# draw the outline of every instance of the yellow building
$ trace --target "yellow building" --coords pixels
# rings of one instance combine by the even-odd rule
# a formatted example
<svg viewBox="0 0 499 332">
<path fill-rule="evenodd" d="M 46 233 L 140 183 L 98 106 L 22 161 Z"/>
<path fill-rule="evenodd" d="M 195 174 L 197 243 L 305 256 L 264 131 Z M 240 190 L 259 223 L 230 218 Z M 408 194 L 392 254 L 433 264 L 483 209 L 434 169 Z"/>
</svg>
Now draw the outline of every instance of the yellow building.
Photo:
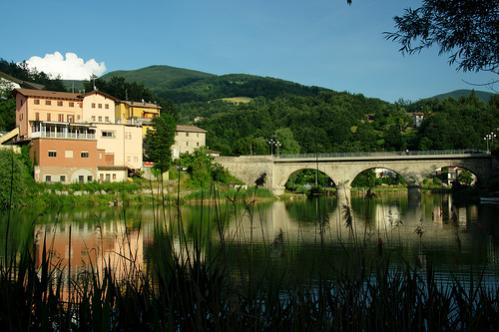
<svg viewBox="0 0 499 332">
<path fill-rule="evenodd" d="M 151 121 L 154 117 L 159 116 L 161 107 L 153 103 L 148 103 L 144 101 L 140 102 L 128 101 L 120 101 L 116 103 L 115 110 L 116 119 L 117 123 L 139 124 L 142 125 L 143 130 L 143 134 L 145 137 L 147 130 L 152 128 L 150 125 Z"/>
</svg>

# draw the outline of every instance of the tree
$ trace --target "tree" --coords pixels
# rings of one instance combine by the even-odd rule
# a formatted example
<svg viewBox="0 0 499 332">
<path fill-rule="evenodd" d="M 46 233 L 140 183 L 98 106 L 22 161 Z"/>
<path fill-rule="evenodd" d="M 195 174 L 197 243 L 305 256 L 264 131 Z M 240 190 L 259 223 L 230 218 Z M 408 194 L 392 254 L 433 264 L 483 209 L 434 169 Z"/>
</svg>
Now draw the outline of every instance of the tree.
<svg viewBox="0 0 499 332">
<path fill-rule="evenodd" d="M 457 69 L 465 71 L 489 71 L 499 75 L 499 26 L 498 22 L 499 16 L 499 0 L 423 0 L 421 6 L 416 9 L 406 8 L 404 15 L 394 17 L 396 32 L 385 32 L 385 38 L 400 43 L 402 53 L 412 54 L 437 44 L 440 49 L 438 54 L 449 54 L 449 64 L 458 63 Z"/>
<path fill-rule="evenodd" d="M 145 159 L 154 162 L 154 168 L 162 173 L 166 172 L 171 165 L 172 160 L 171 151 L 171 147 L 174 141 L 176 126 L 173 116 L 163 112 L 160 116 L 153 119 L 154 130 L 150 130 L 147 132 L 144 144 L 145 146 Z"/>
<path fill-rule="evenodd" d="M 280 128 L 275 131 L 275 136 L 277 139 L 282 145 L 280 149 L 281 153 L 286 154 L 295 154 L 300 152 L 300 148 L 301 148 L 299 144 L 295 139 L 293 133 L 290 128 Z"/>
<path fill-rule="evenodd" d="M 5 150 L 0 150 L 0 211 L 7 208 L 21 205 L 26 202 L 26 199 L 32 189 L 33 181 L 23 160 L 21 155 Z"/>
<path fill-rule="evenodd" d="M 138 101 L 142 100 L 149 101 L 153 101 L 156 99 L 152 92 L 148 89 L 143 86 L 145 85 L 135 82 L 128 82 L 122 77 L 118 76 L 114 76 L 109 79 L 95 79 L 95 81 L 88 81 L 84 82 L 84 87 L 85 91 L 92 91 L 94 83 L 98 90 L 109 94 L 119 99 L 124 100 L 129 100 Z"/>
</svg>

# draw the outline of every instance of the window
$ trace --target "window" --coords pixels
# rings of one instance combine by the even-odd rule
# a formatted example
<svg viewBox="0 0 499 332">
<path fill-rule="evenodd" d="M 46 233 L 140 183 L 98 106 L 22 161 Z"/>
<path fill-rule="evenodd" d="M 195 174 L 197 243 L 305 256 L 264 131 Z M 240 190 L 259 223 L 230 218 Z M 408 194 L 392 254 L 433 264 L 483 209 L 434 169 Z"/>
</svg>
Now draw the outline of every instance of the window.
<svg viewBox="0 0 499 332">
<path fill-rule="evenodd" d="M 196 146 L 200 147 L 199 146 L 199 142 L 196 142 Z"/>
<path fill-rule="evenodd" d="M 95 108 L 95 103 L 91 103 L 91 108 Z"/>
<path fill-rule="evenodd" d="M 95 116 L 92 116 L 91 118 L 93 123 L 94 122 L 95 122 L 96 119 Z"/>
<path fill-rule="evenodd" d="M 48 157 L 49 157 L 53 158 L 57 156 L 57 152 L 54 150 L 49 150 L 48 153 Z"/>
<path fill-rule="evenodd" d="M 40 100 L 39 99 L 35 99 L 34 102 L 35 105 L 39 105 L 40 104 Z"/>
<path fill-rule="evenodd" d="M 102 122 L 102 116 L 99 116 L 98 119 L 99 122 Z"/>
<path fill-rule="evenodd" d="M 51 121 L 51 113 L 47 113 L 47 121 Z"/>
<path fill-rule="evenodd" d="M 58 114 L 58 121 L 60 122 L 64 122 L 64 114 Z"/>
<path fill-rule="evenodd" d="M 101 173 L 99 176 L 100 181 L 102 182 L 104 179 L 104 174 Z"/>
<path fill-rule="evenodd" d="M 186 142 L 186 146 L 189 146 L 189 142 Z"/>
<path fill-rule="evenodd" d="M 69 107 L 74 107 L 74 102 L 69 102 Z"/>
<path fill-rule="evenodd" d="M 45 182 L 51 182 L 51 176 L 50 175 L 46 175 L 45 178 Z"/>
<path fill-rule="evenodd" d="M 189 133 L 188 132 L 184 133 L 187 134 L 184 136 L 188 137 L 189 135 Z"/>
<path fill-rule="evenodd" d="M 113 173 L 112 175 L 112 179 L 115 180 L 116 180 L 116 173 Z"/>
<path fill-rule="evenodd" d="M 93 181 L 93 177 L 89 175 L 88 177 L 87 175 L 87 182 L 92 182 Z"/>
<path fill-rule="evenodd" d="M 80 120 L 80 115 L 77 115 L 77 120 Z"/>
<path fill-rule="evenodd" d="M 84 181 L 84 177 L 85 176 L 81 175 L 79 176 L 78 177 L 79 183 L 83 183 Z"/>
<path fill-rule="evenodd" d="M 57 101 L 57 106 L 63 106 L 63 101 Z"/>
<path fill-rule="evenodd" d="M 99 110 L 100 109 L 102 109 L 102 105 L 100 102 L 98 105 Z"/>
<path fill-rule="evenodd" d="M 39 114 L 37 111 L 35 114 L 35 120 L 38 121 L 39 121 Z"/>
<path fill-rule="evenodd" d="M 108 183 L 111 179 L 111 177 L 109 173 L 105 175 L 106 180 Z"/>
<path fill-rule="evenodd" d="M 109 122 L 109 118 L 107 115 L 105 118 L 105 122 Z"/>
<path fill-rule="evenodd" d="M 67 115 L 67 122 L 72 122 L 70 123 L 74 122 L 74 116 L 72 115 Z"/>
<path fill-rule="evenodd" d="M 65 175 L 61 175 L 60 178 L 60 182 L 62 183 L 66 182 L 66 178 Z"/>
<path fill-rule="evenodd" d="M 51 105 L 51 101 L 49 100 L 45 100 L 45 105 Z"/>
<path fill-rule="evenodd" d="M 87 151 L 82 151 L 80 155 L 81 155 L 81 158 L 89 158 L 89 152 Z"/>
<path fill-rule="evenodd" d="M 105 104 L 105 109 L 109 109 L 109 104 Z"/>
<path fill-rule="evenodd" d="M 114 131 L 102 131 L 102 137 L 109 138 L 114 138 L 115 136 Z"/>
<path fill-rule="evenodd" d="M 71 150 L 66 150 L 65 153 L 65 158 L 73 158 L 73 151 Z"/>
</svg>

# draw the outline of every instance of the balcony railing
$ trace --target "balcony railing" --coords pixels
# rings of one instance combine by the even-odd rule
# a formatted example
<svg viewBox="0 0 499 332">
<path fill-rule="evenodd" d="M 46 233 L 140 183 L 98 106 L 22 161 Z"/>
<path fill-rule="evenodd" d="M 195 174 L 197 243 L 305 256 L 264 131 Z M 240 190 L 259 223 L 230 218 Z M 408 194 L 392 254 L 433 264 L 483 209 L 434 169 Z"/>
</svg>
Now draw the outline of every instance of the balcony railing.
<svg viewBox="0 0 499 332">
<path fill-rule="evenodd" d="M 94 140 L 96 136 L 95 135 L 94 133 L 77 133 L 57 132 L 33 132 L 31 136 L 33 138 L 49 138 L 70 139 L 71 139 Z"/>
<path fill-rule="evenodd" d="M 397 151 L 389 152 L 391 151 L 379 152 L 353 152 L 339 153 L 295 154 L 286 154 L 274 155 L 274 157 L 283 159 L 312 158 L 337 158 L 360 157 L 390 157 L 405 156 L 403 157 L 412 156 L 432 156 L 455 155 L 468 155 L 485 156 L 490 155 L 490 152 L 476 149 L 465 149 L 461 150 L 441 150 L 419 151 Z"/>
</svg>

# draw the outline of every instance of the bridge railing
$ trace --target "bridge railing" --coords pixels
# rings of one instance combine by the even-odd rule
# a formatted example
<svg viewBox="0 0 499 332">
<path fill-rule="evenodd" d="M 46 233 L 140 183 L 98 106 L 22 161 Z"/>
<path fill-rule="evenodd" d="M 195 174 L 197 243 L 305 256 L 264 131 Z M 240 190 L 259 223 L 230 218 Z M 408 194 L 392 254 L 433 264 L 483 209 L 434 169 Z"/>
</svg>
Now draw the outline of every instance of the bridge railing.
<svg viewBox="0 0 499 332">
<path fill-rule="evenodd" d="M 400 156 L 404 156 L 445 155 L 473 155 L 482 156 L 489 155 L 491 153 L 483 150 L 473 149 L 465 149 L 461 150 L 439 150 L 417 151 L 398 151 L 368 152 L 351 152 L 325 153 L 321 153 L 313 154 L 315 153 L 303 154 L 283 154 L 274 157 L 284 159 L 311 158 L 329 158 L 352 157 L 379 157 Z"/>
</svg>

